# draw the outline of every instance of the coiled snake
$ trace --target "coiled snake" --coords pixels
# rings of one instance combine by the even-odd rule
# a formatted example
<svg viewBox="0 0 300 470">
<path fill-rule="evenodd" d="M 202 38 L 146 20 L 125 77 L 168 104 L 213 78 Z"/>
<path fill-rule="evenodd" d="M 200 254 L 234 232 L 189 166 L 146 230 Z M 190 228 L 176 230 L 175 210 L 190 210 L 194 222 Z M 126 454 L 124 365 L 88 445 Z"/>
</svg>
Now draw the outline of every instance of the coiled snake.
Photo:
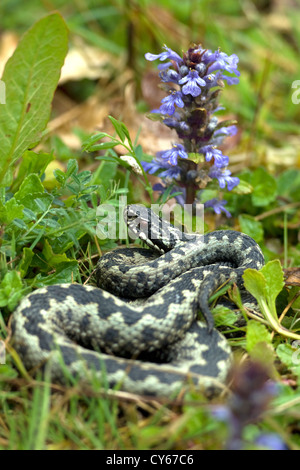
<svg viewBox="0 0 300 470">
<path fill-rule="evenodd" d="M 70 375 L 86 381 L 98 377 L 103 386 L 117 386 L 123 390 L 139 394 L 168 396 L 179 391 L 189 381 L 197 387 L 207 390 L 224 381 L 231 363 L 231 352 L 225 337 L 215 329 L 208 303 L 209 298 L 216 288 L 230 278 L 242 287 L 242 274 L 247 267 L 259 269 L 264 265 L 264 259 L 260 248 L 249 236 L 230 230 L 222 230 L 203 235 L 188 235 L 163 221 L 150 210 L 138 205 L 126 206 L 125 216 L 129 229 L 152 248 L 156 247 L 157 252 L 143 248 L 123 248 L 115 250 L 101 257 L 96 272 L 97 282 L 102 288 L 77 284 L 52 285 L 38 289 L 23 299 L 12 318 L 12 343 L 28 371 L 48 368 L 53 382 L 65 383 Z M 203 314 L 205 321 L 196 320 L 199 309 Z"/>
</svg>

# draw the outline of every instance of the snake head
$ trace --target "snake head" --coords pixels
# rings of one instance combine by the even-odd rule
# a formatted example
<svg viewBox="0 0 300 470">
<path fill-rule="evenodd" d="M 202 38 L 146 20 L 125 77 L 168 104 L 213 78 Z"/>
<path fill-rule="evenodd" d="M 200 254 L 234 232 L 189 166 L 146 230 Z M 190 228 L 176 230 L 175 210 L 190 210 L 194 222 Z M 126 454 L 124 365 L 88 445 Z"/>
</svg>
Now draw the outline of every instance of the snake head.
<svg viewBox="0 0 300 470">
<path fill-rule="evenodd" d="M 178 246 L 181 242 L 186 240 L 186 235 L 180 230 L 172 225 L 169 221 L 163 219 L 158 215 L 162 213 L 161 206 L 157 205 L 151 209 L 141 205 L 135 204 L 125 206 L 124 215 L 124 219 L 128 227 L 128 233 L 131 238 L 138 238 L 145 242 L 149 247 L 163 254 Z M 170 211 L 165 214 L 165 216 L 170 215 Z"/>
</svg>

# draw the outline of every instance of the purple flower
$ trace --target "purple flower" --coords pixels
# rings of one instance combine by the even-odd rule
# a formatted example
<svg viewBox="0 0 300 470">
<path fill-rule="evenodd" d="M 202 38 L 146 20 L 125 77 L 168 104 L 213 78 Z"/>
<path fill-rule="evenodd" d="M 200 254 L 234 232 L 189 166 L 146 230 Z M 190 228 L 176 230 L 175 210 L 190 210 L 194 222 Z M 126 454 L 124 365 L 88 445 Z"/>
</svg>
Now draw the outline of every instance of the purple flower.
<svg viewBox="0 0 300 470">
<path fill-rule="evenodd" d="M 179 64 L 183 63 L 183 59 L 175 52 L 169 48 L 165 45 L 162 47 L 166 50 L 165 51 L 159 54 L 145 53 L 145 58 L 149 61 L 153 61 L 158 59 L 161 61 L 168 60 L 172 60 Z M 168 64 L 171 65 L 171 64 L 172 63 Z"/>
<path fill-rule="evenodd" d="M 183 145 L 181 144 L 174 144 L 172 149 L 171 149 L 164 151 L 158 152 L 157 155 L 161 158 L 166 160 L 172 165 L 177 165 L 177 159 L 179 158 L 188 159 L 188 155 Z"/>
<path fill-rule="evenodd" d="M 288 450 L 288 448 L 284 442 L 282 440 L 280 436 L 274 433 L 269 433 L 267 434 L 262 434 L 257 438 L 255 442 L 257 444 L 266 448 L 269 450 Z"/>
<path fill-rule="evenodd" d="M 153 174 L 161 170 L 165 170 L 161 172 L 160 171 L 159 176 L 168 180 L 175 180 L 179 179 L 181 171 L 180 167 L 171 164 L 167 161 L 161 157 L 160 153 L 158 152 L 155 158 L 150 162 L 141 162 L 144 170 L 150 174 Z"/>
<path fill-rule="evenodd" d="M 233 73 L 239 77 L 240 73 L 237 69 L 238 64 L 239 60 L 238 56 L 235 54 L 231 54 L 233 55 L 229 56 L 225 53 L 218 50 L 215 53 L 211 55 L 210 60 L 211 62 L 213 58 L 213 63 L 209 66 L 208 71 L 210 73 L 216 70 L 224 70 L 230 73 Z"/>
<path fill-rule="evenodd" d="M 173 115 L 175 111 L 175 106 L 177 106 L 181 108 L 184 107 L 184 103 L 182 100 L 181 96 L 182 96 L 180 91 L 174 92 L 176 91 L 172 91 L 167 97 L 163 98 L 162 103 L 163 103 L 160 107 L 158 111 L 162 114 L 164 114 Z"/>
<path fill-rule="evenodd" d="M 205 160 L 209 162 L 214 158 L 214 165 L 219 168 L 222 168 L 227 166 L 229 162 L 229 157 L 222 154 L 221 150 L 220 150 L 209 145 L 201 148 L 200 150 L 205 156 Z"/>
<path fill-rule="evenodd" d="M 225 136 L 223 135 L 230 136 L 236 135 L 237 131 L 237 129 L 236 125 L 229 125 L 231 126 L 223 127 L 222 127 L 218 129 L 214 132 L 214 136 L 218 136 L 220 135 Z"/>
<path fill-rule="evenodd" d="M 238 177 L 233 177 L 229 175 L 231 175 L 231 171 L 227 169 L 221 169 L 213 166 L 210 170 L 208 175 L 212 178 L 217 178 L 219 183 L 220 188 L 224 189 L 227 182 L 227 187 L 230 192 L 234 187 L 238 185 L 240 181 Z"/>
<path fill-rule="evenodd" d="M 227 201 L 225 200 L 219 200 L 216 198 L 213 199 L 208 201 L 207 201 L 204 203 L 204 207 L 212 207 L 216 214 L 221 214 L 221 212 L 224 212 L 229 219 L 231 216 L 230 212 L 223 206 L 227 204 Z"/>
<path fill-rule="evenodd" d="M 181 77 L 179 73 L 172 69 L 168 68 L 166 70 L 162 70 L 159 74 L 160 79 L 161 77 L 162 82 L 169 83 L 167 82 L 172 82 L 178 84 L 180 77 Z M 169 64 L 170 66 L 170 63 Z"/>
<path fill-rule="evenodd" d="M 185 95 L 191 94 L 194 97 L 198 97 L 201 93 L 201 87 L 205 86 L 206 85 L 206 81 L 201 78 L 196 70 L 190 70 L 188 74 L 178 81 L 179 85 L 185 84 L 182 88 L 182 93 Z"/>
<path fill-rule="evenodd" d="M 239 79 L 236 77 L 229 77 L 225 75 L 222 74 L 222 79 L 226 81 L 228 85 L 234 85 L 239 83 Z"/>
</svg>

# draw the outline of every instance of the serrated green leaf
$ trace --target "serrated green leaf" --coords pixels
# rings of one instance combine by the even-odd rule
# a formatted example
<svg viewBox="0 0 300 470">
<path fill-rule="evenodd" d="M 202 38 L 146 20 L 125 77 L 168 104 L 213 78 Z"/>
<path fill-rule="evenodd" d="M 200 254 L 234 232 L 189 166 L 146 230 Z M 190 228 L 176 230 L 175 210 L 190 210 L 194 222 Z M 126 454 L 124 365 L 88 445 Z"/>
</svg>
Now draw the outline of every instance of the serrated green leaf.
<svg viewBox="0 0 300 470">
<path fill-rule="evenodd" d="M 295 362 L 293 359 L 293 355 L 295 358 L 295 353 L 297 353 L 297 349 L 292 347 L 292 345 L 287 343 L 282 343 L 276 348 L 276 352 L 279 358 L 286 366 L 290 367 L 295 366 Z"/>
<path fill-rule="evenodd" d="M 1 201 L 0 202 L 0 219 L 1 223 L 8 224 L 15 220 L 13 219 L 19 218 L 19 219 L 23 218 L 23 212 L 24 206 L 16 201 L 15 197 L 13 197 L 9 200 L 3 205 Z"/>
<path fill-rule="evenodd" d="M 18 273 L 15 271 L 10 271 L 6 273 L 6 274 L 0 284 L 0 307 L 8 307 L 9 311 L 13 311 L 22 297 L 23 295 L 23 285 Z"/>
<path fill-rule="evenodd" d="M 32 144 L 38 142 L 50 116 L 51 103 L 67 50 L 68 42 L 67 28 L 63 19 L 60 14 L 54 13 L 37 22 L 22 38 L 12 57 L 7 62 L 2 78 L 6 86 L 6 105 L 0 107 L 0 138 L 1 142 L 0 155 L 0 185 L 11 185 L 13 165 Z"/>
</svg>

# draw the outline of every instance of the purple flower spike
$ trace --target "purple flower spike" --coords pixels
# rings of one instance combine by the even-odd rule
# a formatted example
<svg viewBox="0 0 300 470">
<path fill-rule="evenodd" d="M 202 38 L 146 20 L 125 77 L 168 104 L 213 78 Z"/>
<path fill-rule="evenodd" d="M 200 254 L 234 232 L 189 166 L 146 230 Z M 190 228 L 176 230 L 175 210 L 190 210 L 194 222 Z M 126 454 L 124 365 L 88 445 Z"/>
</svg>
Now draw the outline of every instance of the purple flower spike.
<svg viewBox="0 0 300 470">
<path fill-rule="evenodd" d="M 219 105 L 218 100 L 221 88 L 238 82 L 240 73 L 237 69 L 238 63 L 238 58 L 236 54 L 228 55 L 219 49 L 214 52 L 204 48 L 200 45 L 193 45 L 181 57 L 171 49 L 165 46 L 163 52 L 156 54 L 146 53 L 145 58 L 151 61 L 159 59 L 162 63 L 158 65 L 160 79 L 162 83 L 162 89 L 166 90 L 169 94 L 162 99 L 160 107 L 151 112 L 159 116 L 160 121 L 177 134 L 180 143 L 175 144 L 172 149 L 158 152 L 152 163 L 143 163 L 145 170 L 151 174 L 159 174 L 164 184 L 161 194 L 166 191 L 169 198 L 176 186 L 183 194 L 176 199 L 179 204 L 200 202 L 206 186 L 210 185 L 212 179 L 217 179 L 221 189 L 226 189 L 230 191 L 239 183 L 239 179 L 231 175 L 230 171 L 226 168 L 229 162 L 229 157 L 223 154 L 219 147 L 227 136 L 233 136 L 237 131 L 237 127 L 226 120 L 222 125 L 215 113 L 224 108 Z M 216 199 L 206 202 L 206 207 L 212 207 L 217 214 L 224 212 L 228 218 L 232 215 L 225 208 L 226 201 Z"/>
</svg>

